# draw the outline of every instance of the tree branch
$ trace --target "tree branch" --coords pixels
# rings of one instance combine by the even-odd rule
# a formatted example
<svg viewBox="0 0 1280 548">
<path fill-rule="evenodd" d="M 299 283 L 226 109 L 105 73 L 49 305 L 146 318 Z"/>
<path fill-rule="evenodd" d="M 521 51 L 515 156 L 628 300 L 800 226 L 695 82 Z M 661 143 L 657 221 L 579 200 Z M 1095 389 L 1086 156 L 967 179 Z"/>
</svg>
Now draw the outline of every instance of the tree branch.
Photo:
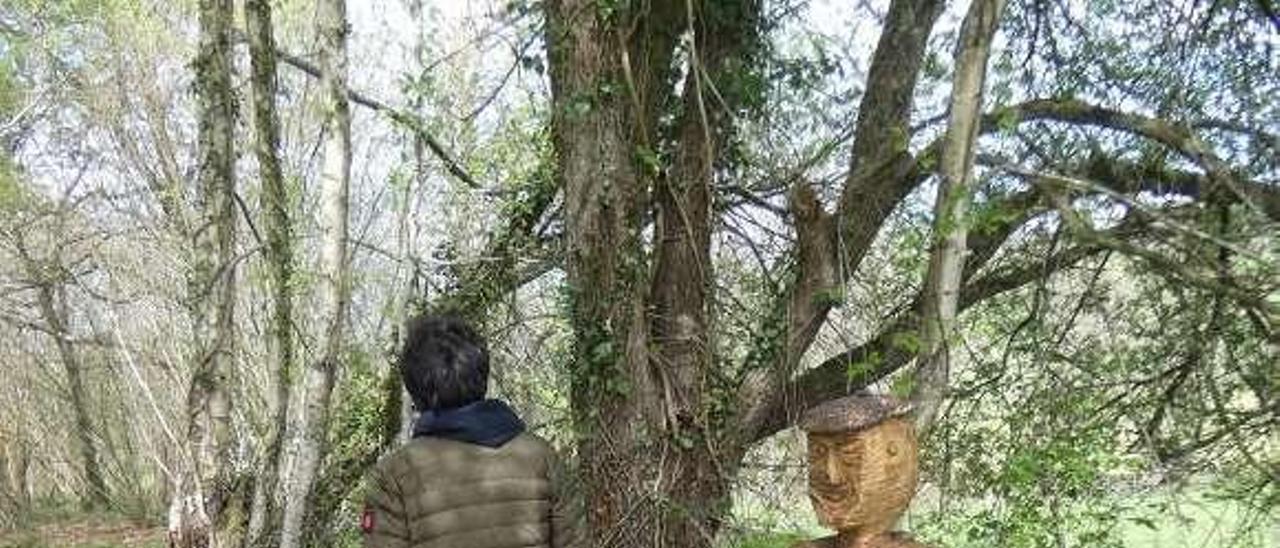
<svg viewBox="0 0 1280 548">
<path fill-rule="evenodd" d="M 435 136 L 427 129 L 424 121 L 409 111 L 391 106 L 387 103 L 348 87 L 347 91 L 348 97 L 352 102 L 383 114 L 395 122 L 405 127 L 418 136 L 444 165 L 447 171 L 465 185 L 473 189 L 483 189 L 482 185 L 473 178 Z M 321 73 L 318 67 L 304 59 L 277 47 L 276 52 L 280 60 L 314 78 L 321 78 Z M 236 31 L 236 40 L 240 42 L 247 41 L 242 31 Z"/>
<path fill-rule="evenodd" d="M 995 110 L 983 117 L 979 132 L 985 134 L 999 130 L 1011 117 L 1015 124 L 1033 121 L 1054 121 L 1115 129 L 1163 143 L 1205 169 L 1209 176 L 1171 170 L 1163 170 L 1097 155 L 1077 168 L 1116 192 L 1148 191 L 1201 198 L 1210 182 L 1221 183 L 1269 218 L 1280 219 L 1280 189 L 1240 178 L 1186 128 L 1170 122 L 1095 106 L 1075 99 L 1037 99 Z M 838 257 L 820 258 L 837 266 L 840 285 L 856 270 L 887 217 L 900 202 L 932 173 L 940 158 L 942 142 L 936 139 L 914 156 L 905 149 L 906 135 L 902 137 L 903 148 L 881 150 L 879 158 L 857 157 L 835 217 L 841 225 L 825 237 L 839 243 Z M 777 420 L 779 407 L 785 401 L 803 401 L 803 396 L 788 392 L 798 383 L 785 381 L 811 343 L 812 337 L 792 337 L 790 333 L 806 333 L 809 320 L 787 325 L 785 334 L 778 334 L 764 326 L 745 367 L 748 373 L 739 390 L 740 432 L 755 441 L 764 423 Z M 801 289 L 794 283 L 781 291 L 772 308 L 787 312 L 794 303 L 814 303 L 817 296 L 813 287 Z M 819 327 L 833 303 L 817 299 L 818 304 L 806 318 L 815 318 Z M 855 152 L 871 146 L 857 143 L 873 133 L 887 140 L 890 135 L 863 129 L 860 122 L 854 145 Z M 797 265 L 797 279 L 803 279 L 805 270 L 829 268 L 822 261 Z M 784 343 L 788 351 L 768 353 Z M 776 321 L 783 312 L 774 312 L 768 321 Z M 994 247 L 980 253 L 995 253 Z M 1032 194 L 1022 197 L 1034 202 Z"/>
<path fill-rule="evenodd" d="M 1153 140 L 1167 146 L 1204 169 L 1212 182 L 1223 185 L 1237 195 L 1242 202 L 1256 208 L 1249 194 L 1237 187 L 1238 176 L 1202 141 L 1187 126 L 1160 119 L 1098 106 L 1076 99 L 1038 99 L 997 110 L 993 115 L 986 118 L 992 122 L 1012 117 L 1019 122 L 1027 121 L 1048 120 L 1101 127 L 1124 132 Z"/>
<path fill-rule="evenodd" d="M 788 382 L 786 393 L 791 395 L 790 400 L 777 401 L 760 413 L 760 420 L 749 429 L 748 440 L 754 442 L 772 435 L 794 423 L 803 412 L 814 405 L 861 389 L 897 371 L 912 361 L 918 355 L 914 335 L 920 330 L 919 313 L 923 298 L 918 293 L 909 308 L 883 327 L 876 336 L 864 343 L 832 356 Z M 1086 244 L 1056 254 L 1043 263 L 1053 265 L 1053 271 L 1046 270 L 1042 264 L 1031 264 L 1002 269 L 966 283 L 960 290 L 959 313 L 984 300 L 1021 287 L 1053 272 L 1076 264 L 1088 257 L 1106 249 L 1102 246 Z"/>
</svg>

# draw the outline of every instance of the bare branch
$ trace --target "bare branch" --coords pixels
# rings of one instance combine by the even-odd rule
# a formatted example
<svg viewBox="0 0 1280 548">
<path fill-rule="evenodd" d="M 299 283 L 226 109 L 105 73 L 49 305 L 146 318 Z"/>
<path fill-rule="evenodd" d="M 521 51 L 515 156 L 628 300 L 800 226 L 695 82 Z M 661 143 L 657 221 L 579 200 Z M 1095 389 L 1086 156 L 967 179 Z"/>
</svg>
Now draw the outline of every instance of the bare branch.
<svg viewBox="0 0 1280 548">
<path fill-rule="evenodd" d="M 426 127 L 426 123 L 410 111 L 394 107 L 385 102 L 351 88 L 346 87 L 348 97 L 352 102 L 383 114 L 392 120 L 408 129 L 420 138 L 432 152 L 444 165 L 447 171 L 465 185 L 473 189 L 483 189 L 482 185 L 473 178 L 444 146 Z M 276 53 L 280 60 L 314 78 L 321 78 L 321 73 L 318 67 L 301 57 L 277 48 Z M 237 41 L 246 40 L 242 33 L 237 32 Z"/>
</svg>

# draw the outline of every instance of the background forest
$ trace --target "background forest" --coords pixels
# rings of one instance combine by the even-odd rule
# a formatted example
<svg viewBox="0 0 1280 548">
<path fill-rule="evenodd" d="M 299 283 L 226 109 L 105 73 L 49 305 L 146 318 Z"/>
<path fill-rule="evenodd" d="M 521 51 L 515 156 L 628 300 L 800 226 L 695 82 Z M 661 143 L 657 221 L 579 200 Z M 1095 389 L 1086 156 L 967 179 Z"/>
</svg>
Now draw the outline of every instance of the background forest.
<svg viewBox="0 0 1280 548">
<path fill-rule="evenodd" d="M 0 545 L 357 546 L 363 475 L 379 457 L 405 440 L 410 417 L 394 358 L 406 317 L 421 311 L 454 310 L 482 327 L 494 357 L 492 387 L 570 462 L 592 547 L 778 547 L 819 533 L 805 494 L 804 442 L 793 423 L 808 406 L 866 388 L 914 400 L 924 448 L 922 486 L 902 527 L 943 547 L 1280 546 L 1280 18 L 1271 0 L 75 0 L 4 0 L 0 19 Z"/>
</svg>

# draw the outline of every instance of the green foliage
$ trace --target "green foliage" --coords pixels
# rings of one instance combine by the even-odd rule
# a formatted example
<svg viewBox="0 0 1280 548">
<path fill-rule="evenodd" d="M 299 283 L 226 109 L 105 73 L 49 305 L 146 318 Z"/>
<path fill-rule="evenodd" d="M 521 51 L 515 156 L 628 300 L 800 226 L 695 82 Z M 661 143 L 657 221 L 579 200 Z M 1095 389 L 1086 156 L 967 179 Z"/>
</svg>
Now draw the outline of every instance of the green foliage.
<svg viewBox="0 0 1280 548">
<path fill-rule="evenodd" d="M 1015 236 L 991 266 L 1061 268 L 1062 274 L 991 300 L 965 313 L 965 339 L 956 341 L 953 396 L 938 431 L 927 441 L 927 477 L 947 498 L 919 521 L 921 533 L 948 546 L 1118 545 L 1134 530 L 1167 529 L 1179 496 L 1148 488 L 1152 481 L 1175 487 L 1194 474 L 1206 506 L 1231 502 L 1242 514 L 1270 516 L 1280 504 L 1273 475 L 1277 458 L 1274 421 L 1265 413 L 1280 384 L 1260 312 L 1137 262 L 1057 264 L 1054 254 L 1082 243 L 1068 236 L 1045 245 L 1056 220 L 1041 217 Z M 803 4 L 710 0 L 693 4 L 699 24 L 677 50 L 671 93 L 694 74 L 726 142 L 715 147 L 711 339 L 712 367 L 698 381 L 707 430 L 679 430 L 670 441 L 684 449 L 713 445 L 739 411 L 741 380 L 787 357 L 787 294 L 796 281 L 794 246 L 786 217 L 725 200 L 721 185 L 736 185 L 782 208 L 778 190 L 796 178 L 811 180 L 827 206 L 840 191 L 848 166 L 849 128 L 858 118 L 869 43 L 860 27 L 849 42 L 805 27 Z M 569 288 L 558 271 L 512 295 L 510 279 L 531 257 L 554 261 L 564 219 L 551 218 L 558 187 L 550 118 L 575 123 L 631 101 L 622 78 L 605 78 L 548 109 L 540 73 L 528 102 L 496 94 L 491 110 L 461 123 L 448 114 L 469 111 L 479 76 L 427 62 L 463 63 L 433 38 L 449 34 L 429 27 L 420 65 L 400 83 L 404 97 L 427 116 L 424 127 L 458 150 L 460 162 L 486 186 L 483 193 L 446 185 L 457 211 L 422 213 L 452 223 L 436 257 L 448 296 L 432 303 L 456 306 L 482 324 L 504 326 L 493 347 L 510 366 L 529 359 L 537 371 L 503 385 L 499 390 L 546 420 L 529 421 L 557 441 L 582 433 L 560 426 L 564 408 L 591 414 L 635 394 L 628 372 L 620 367 L 628 326 L 611 324 L 609 288 Z M 1273 132 L 1279 112 L 1274 32 L 1253 2 L 1012 2 L 993 63 L 988 105 L 1006 105 L 1032 98 L 1077 96 L 1191 125 L 1214 118 Z M 14 0 L 0 10 L 0 122 L 25 106 L 34 88 L 47 87 L 51 123 L 90 117 L 99 98 L 66 99 L 138 63 L 169 79 L 190 57 L 190 23 L 190 0 L 171 6 L 130 0 Z M 817 291 L 814 303 L 842 307 L 841 321 L 858 334 L 880 325 L 917 291 L 930 244 L 928 184 L 900 204 L 850 283 Z M 1049 171 L 1099 149 L 1148 165 L 1189 168 L 1189 161 L 1124 132 L 1019 118 L 1012 109 L 996 110 L 997 131 L 984 136 L 983 151 Z M 1225 285 L 1278 304 L 1274 225 L 1237 205 L 1226 228 L 1196 221 L 1194 228 L 1247 248 L 1263 260 L 1229 254 L 1221 265 L 1207 264 L 1220 250 L 1158 226 L 1140 242 L 1177 263 L 1229 278 Z M 354 350 L 343 371 L 332 416 L 330 463 L 365 454 L 383 441 L 395 379 L 367 350 Z M 161 231 L 144 213 L 117 210 L 142 188 L 104 171 L 91 177 L 119 200 L 86 202 L 84 221 L 127 236 Z M 911 112 L 913 120 L 937 120 L 955 37 L 943 24 L 931 42 Z M 1243 179 L 1274 180 L 1275 152 L 1234 131 L 1204 130 L 1203 138 Z M 683 100 L 661 105 L 653 140 L 627 149 L 647 186 L 670 166 Z M 385 176 L 398 212 L 434 188 L 436 173 L 419 173 L 409 145 L 400 165 Z M 889 356 L 922 350 L 917 332 L 891 334 L 888 347 L 844 364 L 847 384 L 872 381 Z M 306 53 L 312 3 L 290 0 L 278 3 L 285 49 Z M 614 268 L 621 291 L 647 282 L 649 233 L 641 229 Z M 0 216 L 31 205 L 22 165 L 0 156 Z M 610 39 L 620 37 L 649 4 L 632 0 L 594 0 L 595 17 L 607 21 Z M 968 218 L 975 234 L 990 234 L 1027 213 L 998 201 L 979 201 Z M 189 105 L 180 100 L 172 112 L 131 112 L 136 106 L 109 104 L 125 115 L 110 122 L 128 128 L 161 115 L 178 134 L 190 125 Z M 362 258 L 357 310 L 382 307 L 377 260 Z M 933 122 L 913 134 L 896 130 L 889 148 L 916 151 L 941 128 Z M 309 169 L 287 178 L 292 211 L 303 214 Z M 371 244 L 387 229 L 377 211 L 354 212 Z M 539 19 L 540 1 L 516 0 L 506 4 L 510 20 Z M 689 72 L 690 43 L 704 54 L 728 52 L 703 74 Z M 343 518 L 329 528 L 337 545 L 359 545 L 354 520 Z M 121 295 L 94 296 L 94 306 L 76 313 L 76 326 L 101 326 L 94 312 Z M 542 73 L 541 54 L 515 53 L 514 88 L 525 70 Z M 796 537 L 767 535 L 736 540 L 743 547 L 786 546 Z M 916 382 L 908 371 L 889 377 L 887 391 L 905 397 Z M 1082 214 L 1100 220 L 1121 207 L 1097 200 L 1081 204 Z M 246 315 L 258 310 L 258 271 L 249 268 Z M 292 278 L 294 294 L 307 295 L 318 278 L 304 269 Z M 1018 192 L 1027 183 L 994 173 L 987 182 Z M 560 302 L 525 311 L 532 293 L 550 299 L 558 286 Z M 149 368 L 152 340 L 128 341 Z M 188 136 L 174 135 L 179 163 L 191 156 Z M 285 89 L 281 106 L 296 109 L 307 95 Z M 496 262 L 503 267 L 479 280 L 467 269 Z M 93 150 L 85 156 L 109 165 L 115 151 Z M 376 337 L 374 322 L 355 322 L 360 336 Z M 97 149 L 107 138 L 91 132 L 82 144 Z M 247 357 L 262 355 L 256 341 L 243 341 Z M 356 188 L 356 207 L 378 207 Z M 259 421 L 251 402 L 237 421 Z M 52 130 L 24 146 L 64 138 Z M 353 58 L 353 82 L 369 73 Z M 925 172 L 937 169 L 934 154 L 920 161 Z M 511 38 L 505 25 L 483 40 Z M 295 137 L 305 141 L 310 126 L 302 119 Z M 142 290 L 128 299 L 162 300 Z M 549 333 L 552 341 L 540 347 L 529 342 Z M 1089 281 L 1095 266 L 1104 276 L 1098 285 Z M 246 262 L 257 260 L 242 238 Z M 287 165 L 310 165 L 299 154 Z M 869 7 L 857 15 L 874 24 Z M 1166 199 L 1137 196 L 1146 205 Z M 13 30 L 38 27 L 39 36 Z"/>
<path fill-rule="evenodd" d="M 806 539 L 805 535 L 797 533 L 768 533 L 763 534 L 747 536 L 741 539 L 737 539 L 729 545 L 733 548 L 789 548 L 797 542 Z"/>
<path fill-rule="evenodd" d="M 643 172 L 651 177 L 655 177 L 659 175 L 662 169 L 664 162 L 657 152 L 648 147 L 638 145 L 635 152 L 635 157 Z"/>
<path fill-rule="evenodd" d="M 904 371 L 893 377 L 889 389 L 890 393 L 900 398 L 909 399 L 913 390 L 914 390 L 916 381 L 914 373 L 910 371 Z"/>
<path fill-rule="evenodd" d="M 845 376 L 851 382 L 864 380 L 876 370 L 883 361 L 881 354 L 877 351 L 873 351 L 861 360 L 851 361 L 846 365 Z"/>
<path fill-rule="evenodd" d="M 995 201 L 989 200 L 974 203 L 969 210 L 968 221 L 970 230 L 975 234 L 984 235 L 992 235 L 999 229 L 1006 226 L 1024 216 L 1026 212 L 1003 201 Z"/>
<path fill-rule="evenodd" d="M 596 96 L 589 94 L 580 94 L 566 101 L 561 107 L 567 119 L 573 121 L 583 121 L 596 107 Z"/>
<path fill-rule="evenodd" d="M 1001 133 L 1010 134 L 1018 127 L 1021 120 L 1019 113 L 1015 109 L 1005 108 L 997 111 L 996 116 L 996 124 Z"/>
<path fill-rule="evenodd" d="M 1246 343 L 1248 324 L 1236 311 L 1225 317 L 1210 294 L 1155 277 L 1137 275 L 1145 266 L 1112 259 L 1093 267 L 1106 269 L 1099 286 L 1075 284 L 1034 297 L 1035 288 L 992 300 L 966 318 L 969 344 L 978 339 L 1000 341 L 973 354 L 970 365 L 957 380 L 953 405 L 926 444 L 927 471 L 947 494 L 946 502 L 921 512 L 919 531 L 929 540 L 949 546 L 1051 547 L 1064 545 L 1123 546 L 1138 538 L 1172 538 L 1165 532 L 1190 526 L 1217 545 L 1251 546 L 1266 529 L 1255 517 L 1273 513 L 1277 502 L 1259 494 L 1276 491 L 1251 462 L 1276 462 L 1275 446 L 1255 437 L 1236 438 L 1211 409 L 1224 399 L 1213 392 L 1235 394 L 1233 413 L 1257 413 L 1252 394 L 1272 389 L 1254 373 L 1275 363 L 1264 348 Z M 1231 537 L 1210 531 L 1211 524 L 1188 525 L 1169 518 L 1181 502 L 1199 498 L 1195 493 L 1218 493 L 1233 505 Z M 1208 475 L 1185 471 L 1190 463 L 1165 458 L 1223 434 L 1230 440 L 1213 452 L 1212 462 L 1190 465 L 1196 470 L 1212 469 Z M 1226 354 L 1214 357 L 1204 351 L 1216 345 Z M 1175 381 L 1180 370 L 1190 366 L 1185 380 Z M 1105 330 L 1089 328 L 1105 317 Z M 1119 379 L 1100 385 L 1097 379 Z M 1027 308 L 1041 298 L 1048 302 Z"/>
<path fill-rule="evenodd" d="M 913 331 L 901 331 L 893 333 L 890 337 L 890 345 L 895 348 L 904 352 L 913 354 L 919 352 L 922 347 L 922 340 L 919 332 Z"/>
<path fill-rule="evenodd" d="M 371 448 L 379 447 L 384 431 L 385 417 L 383 413 L 386 390 L 383 380 L 386 373 L 380 374 L 373 366 L 373 356 L 358 347 L 349 350 L 343 371 L 346 376 L 340 392 L 334 395 L 337 406 L 334 410 L 331 437 L 333 456 L 339 459 L 347 456 L 364 454 Z"/>
<path fill-rule="evenodd" d="M 17 111 L 25 95 L 23 88 L 17 80 L 16 72 L 18 68 L 16 64 L 17 59 L 11 49 L 15 46 L 10 43 L 11 38 L 0 33 L 0 114 L 6 117 L 13 116 Z"/>
<path fill-rule="evenodd" d="M 999 503 L 973 503 L 929 513 L 922 521 L 927 524 L 921 533 L 926 537 L 955 546 L 1053 547 L 1062 545 L 1121 546 L 1116 531 L 1120 505 L 1105 489 L 1110 475 L 1122 471 L 1125 463 L 1116 460 L 1109 441 L 1095 431 L 1084 430 L 1044 439 L 1019 436 L 1020 442 L 985 428 L 973 428 L 965 437 L 953 438 L 958 459 L 964 466 L 964 475 L 955 475 L 949 488 L 953 494 L 968 492 L 995 494 Z M 1037 428 L 1030 424 L 1023 426 L 1015 422 L 1014 429 Z"/>
<path fill-rule="evenodd" d="M 845 303 L 847 297 L 846 296 L 845 288 L 841 285 L 826 287 L 815 291 L 813 298 L 813 302 L 819 306 L 838 307 Z"/>
<path fill-rule="evenodd" d="M 1 151 L 0 153 L 0 212 L 8 212 L 17 209 L 22 205 L 23 199 L 23 190 L 19 183 L 15 172 L 16 169 Z"/>
</svg>

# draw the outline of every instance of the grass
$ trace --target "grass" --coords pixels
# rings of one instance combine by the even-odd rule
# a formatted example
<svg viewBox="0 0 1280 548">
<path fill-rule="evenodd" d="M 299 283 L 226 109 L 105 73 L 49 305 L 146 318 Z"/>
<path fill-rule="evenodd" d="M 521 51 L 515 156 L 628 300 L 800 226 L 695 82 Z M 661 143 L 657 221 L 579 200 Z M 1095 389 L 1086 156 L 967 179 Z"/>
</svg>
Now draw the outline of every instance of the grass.
<svg viewBox="0 0 1280 548">
<path fill-rule="evenodd" d="M 1275 516 L 1263 516 L 1242 509 L 1240 504 L 1230 501 L 1216 500 L 1200 495 L 1192 495 L 1177 500 L 1156 498 L 1147 502 L 1148 506 L 1161 506 L 1160 518 L 1149 522 L 1131 520 L 1121 533 L 1124 546 L 1134 548 L 1154 548 L 1247 547 L 1280 548 L 1280 523 Z"/>
<path fill-rule="evenodd" d="M 1130 548 L 1280 548 L 1280 521 L 1274 516 L 1262 516 L 1243 510 L 1240 504 L 1197 494 L 1165 495 L 1147 495 L 1133 504 L 1134 516 L 1122 519 L 1123 526 L 1114 533 L 1123 546 Z M 0 532 L 0 548 L 163 548 L 165 544 L 163 528 L 117 516 L 60 516 L 53 521 L 39 520 L 29 530 Z M 762 531 L 758 530 L 736 535 L 723 548 L 789 548 L 798 541 L 822 536 L 818 532 Z M 801 506 L 796 511 L 808 512 L 809 508 Z"/>
<path fill-rule="evenodd" d="M 733 548 L 789 548 L 795 543 L 801 540 L 805 540 L 807 536 L 796 533 L 765 533 L 761 534 L 748 536 L 729 545 Z"/>
<path fill-rule="evenodd" d="M 109 518 L 82 518 L 75 522 L 52 523 L 27 530 L 0 532 L 0 548 L 162 548 L 166 545 L 163 528 L 115 519 Z"/>
<path fill-rule="evenodd" d="M 1266 515 L 1250 509 L 1240 501 L 1215 498 L 1204 489 L 1178 492 L 1151 492 L 1127 497 L 1116 525 L 1106 536 L 1127 548 L 1280 548 L 1280 515 Z M 804 518 L 808 517 L 809 507 L 797 505 L 794 513 L 787 509 L 783 520 L 777 515 L 770 526 L 768 520 L 752 520 L 755 529 L 725 544 L 725 548 L 788 548 L 798 540 L 816 538 L 829 533 L 820 529 L 808 530 Z M 956 537 L 933 539 L 942 547 L 983 546 L 983 540 Z M 919 531 L 933 517 L 917 515 L 906 528 Z"/>
</svg>

